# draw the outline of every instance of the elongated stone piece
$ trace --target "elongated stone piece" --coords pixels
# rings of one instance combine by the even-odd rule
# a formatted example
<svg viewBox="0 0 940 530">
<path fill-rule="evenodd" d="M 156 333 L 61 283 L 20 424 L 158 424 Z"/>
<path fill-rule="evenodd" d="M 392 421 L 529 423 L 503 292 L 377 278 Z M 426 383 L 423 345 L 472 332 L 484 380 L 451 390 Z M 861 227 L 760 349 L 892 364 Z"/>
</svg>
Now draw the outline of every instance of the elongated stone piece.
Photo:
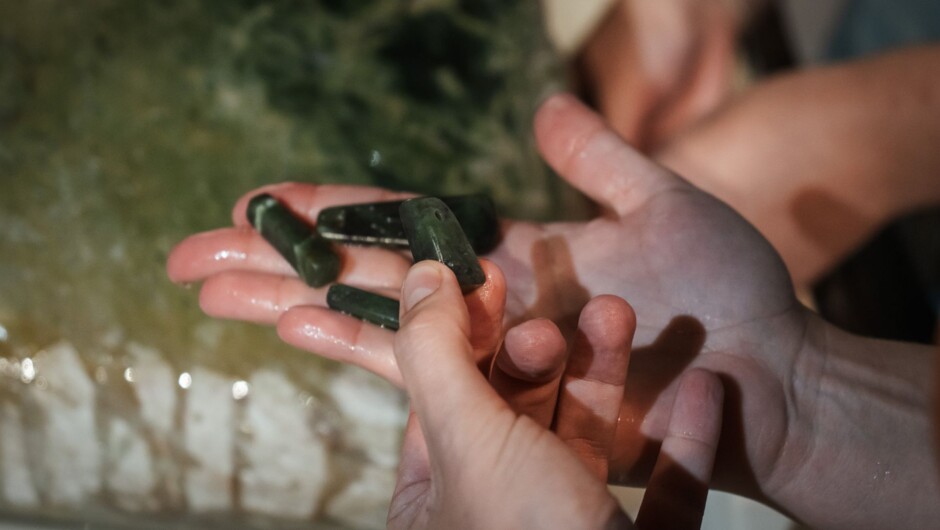
<svg viewBox="0 0 940 530">
<path fill-rule="evenodd" d="M 408 248 L 408 242 L 399 214 L 399 208 L 404 201 L 389 201 L 382 202 L 339 206 L 323 209 L 317 218 L 317 230 L 323 238 L 346 243 L 380 246 L 395 248 Z M 483 254 L 493 250 L 499 241 L 500 233 L 499 223 L 493 201 L 486 194 L 474 194 L 441 198 L 457 219 L 476 253 Z"/>
<path fill-rule="evenodd" d="M 252 226 L 288 261 L 305 283 L 313 287 L 320 287 L 334 281 L 338 276 L 341 265 L 340 258 L 333 250 L 330 242 L 321 237 L 303 221 L 294 216 L 292 212 L 271 195 L 261 194 L 250 199 L 247 209 L 247 217 Z"/>
<path fill-rule="evenodd" d="M 453 272 L 464 291 L 469 291 L 485 283 L 485 275 L 473 250 L 464 233 L 460 224 L 451 211 L 440 199 L 432 197 L 405 200 L 400 207 L 400 216 L 415 262 L 426 260 L 436 260 L 448 266 Z"/>
<path fill-rule="evenodd" d="M 396 331 L 399 327 L 399 301 L 344 284 L 335 284 L 329 287 L 327 295 L 327 304 L 329 308 L 342 312 L 365 321 Z"/>
</svg>

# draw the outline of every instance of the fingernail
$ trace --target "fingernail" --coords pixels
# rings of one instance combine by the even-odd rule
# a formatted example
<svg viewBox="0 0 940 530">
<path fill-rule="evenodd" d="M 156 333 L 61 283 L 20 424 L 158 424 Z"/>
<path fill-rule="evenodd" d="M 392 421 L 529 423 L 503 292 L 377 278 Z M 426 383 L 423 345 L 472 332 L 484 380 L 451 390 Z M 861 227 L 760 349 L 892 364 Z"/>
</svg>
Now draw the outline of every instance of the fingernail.
<svg viewBox="0 0 940 530">
<path fill-rule="evenodd" d="M 407 312 L 438 289 L 441 285 L 442 279 L 440 272 L 434 264 L 430 263 L 419 263 L 412 267 L 405 280 L 403 290 L 404 310 Z"/>
<path fill-rule="evenodd" d="M 575 99 L 570 93 L 565 92 L 561 92 L 549 96 L 543 103 L 543 107 L 555 110 L 560 110 L 571 106 Z"/>
</svg>

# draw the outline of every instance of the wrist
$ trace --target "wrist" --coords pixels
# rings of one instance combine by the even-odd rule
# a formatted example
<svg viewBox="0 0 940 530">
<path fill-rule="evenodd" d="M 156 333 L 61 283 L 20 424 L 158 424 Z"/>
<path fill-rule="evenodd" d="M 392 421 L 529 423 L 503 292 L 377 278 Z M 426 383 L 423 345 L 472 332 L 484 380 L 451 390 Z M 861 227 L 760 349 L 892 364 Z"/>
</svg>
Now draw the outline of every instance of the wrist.
<svg viewBox="0 0 940 530">
<path fill-rule="evenodd" d="M 932 348 L 863 338 L 843 332 L 815 315 L 807 329 L 805 344 L 794 367 L 788 399 L 789 426 L 786 439 L 769 479 L 761 485 L 763 495 L 770 503 L 812 527 L 842 528 L 875 527 L 918 527 L 940 516 L 940 510 L 934 501 L 940 493 L 940 479 L 936 472 L 936 461 L 931 442 Z M 900 507 L 892 513 L 885 512 L 883 506 Z"/>
</svg>

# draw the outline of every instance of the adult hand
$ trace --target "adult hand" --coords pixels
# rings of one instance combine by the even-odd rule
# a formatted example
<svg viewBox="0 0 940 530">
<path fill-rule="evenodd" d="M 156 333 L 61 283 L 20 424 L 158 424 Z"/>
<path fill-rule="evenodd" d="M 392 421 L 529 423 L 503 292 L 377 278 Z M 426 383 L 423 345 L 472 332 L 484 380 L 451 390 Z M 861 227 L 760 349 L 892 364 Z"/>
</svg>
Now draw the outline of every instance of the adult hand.
<svg viewBox="0 0 940 530">
<path fill-rule="evenodd" d="M 588 470 L 564 441 L 527 416 L 518 414 L 501 398 L 476 366 L 471 338 L 473 325 L 455 279 L 447 268 L 434 262 L 421 262 L 411 269 L 402 288 L 402 327 L 395 339 L 395 355 L 414 409 L 406 430 L 397 486 L 391 502 L 388 524 L 390 528 L 633 528 L 600 479 Z M 720 427 L 722 389 L 719 381 L 707 372 L 694 371 L 683 380 L 670 423 L 671 435 L 665 442 L 637 523 L 644 528 L 698 528 Z M 602 346 L 600 355 L 620 360 L 625 371 L 633 322 L 629 307 L 621 300 L 608 297 L 594 304 L 607 310 L 585 315 L 584 342 L 574 348 L 573 356 L 587 355 L 587 345 L 620 345 L 609 352 Z M 540 338 L 550 343 L 555 339 L 530 328 L 524 332 L 532 340 L 510 341 L 506 354 L 512 365 L 524 372 L 527 358 L 544 357 Z M 622 339 L 609 341 L 610 326 L 627 326 L 613 334 Z M 623 396 L 607 395 L 616 407 Z"/>
<path fill-rule="evenodd" d="M 658 160 L 736 209 L 766 237 L 783 257 L 797 286 L 809 286 L 891 219 L 919 207 L 940 203 L 940 152 L 935 148 L 940 136 L 940 46 L 908 49 L 841 65 L 798 72 L 757 85 L 717 113 L 675 138 L 656 155 Z"/>
<path fill-rule="evenodd" d="M 681 374 L 697 366 L 721 375 L 726 391 L 722 435 L 713 484 L 778 506 L 814 527 L 917 526 L 936 519 L 938 505 L 928 499 L 940 490 L 929 452 L 931 356 L 915 347 L 868 341 L 840 333 L 803 309 L 796 301 L 786 270 L 767 242 L 731 209 L 638 154 L 573 97 L 561 96 L 550 99 L 537 114 L 536 131 L 544 156 L 566 180 L 605 206 L 604 215 L 588 223 L 505 223 L 503 243 L 489 256 L 506 273 L 508 284 L 506 318 L 511 324 L 541 316 L 557 322 L 571 334 L 579 311 L 594 295 L 613 294 L 630 300 L 638 310 L 638 326 L 624 398 L 608 464 L 609 477 L 617 483 L 641 483 L 648 479 L 657 448 L 668 432 L 669 414 Z M 252 192 L 235 206 L 236 227 L 195 236 L 181 243 L 169 257 L 168 272 L 176 282 L 205 280 L 200 297 L 203 308 L 212 315 L 274 323 L 287 342 L 321 355 L 363 366 L 402 384 L 391 345 L 395 334 L 322 308 L 323 290 L 309 290 L 244 221 L 245 206 Z M 287 184 L 266 189 L 312 222 L 322 207 L 390 198 L 388 192 L 367 188 Z M 409 264 L 399 253 L 347 247 L 342 279 L 368 289 L 394 291 Z M 888 513 L 878 506 L 905 505 L 904 513 Z"/>
<path fill-rule="evenodd" d="M 789 412 L 799 399 L 790 383 L 798 376 L 815 381 L 819 365 L 813 362 L 797 363 L 807 328 L 807 315 L 795 299 L 785 268 L 763 238 L 729 208 L 641 156 L 605 126 L 601 120 L 570 96 L 558 96 L 545 103 L 536 120 L 537 139 L 547 160 L 569 182 L 603 205 L 604 215 L 588 223 L 539 224 L 506 221 L 502 243 L 489 257 L 507 274 L 506 320 L 512 324 L 539 317 L 556 321 L 567 334 L 574 331 L 580 309 L 595 295 L 612 294 L 631 300 L 639 313 L 636 349 L 627 385 L 632 390 L 621 411 L 609 472 L 613 482 L 642 483 L 649 477 L 658 444 L 664 439 L 680 373 L 693 366 L 722 374 L 732 391 L 726 401 L 725 433 L 716 478 L 721 486 L 758 497 L 772 495 L 778 485 L 790 483 L 807 447 Z M 233 210 L 236 227 L 195 236 L 181 243 L 169 258 L 168 273 L 177 282 L 205 280 L 199 301 L 210 315 L 274 323 L 286 342 L 331 358 L 363 366 L 401 384 L 391 346 L 393 333 L 323 308 L 323 290 L 313 290 L 300 283 L 286 264 L 249 228 L 244 216 L 246 203 L 257 191 L 242 197 Z M 344 269 L 340 280 L 365 288 L 395 292 L 409 263 L 399 253 L 352 247 L 343 249 Z M 393 198 L 387 191 L 350 187 L 289 184 L 265 188 L 312 222 L 321 208 L 333 205 Z"/>
<path fill-rule="evenodd" d="M 578 60 L 583 84 L 598 108 L 618 133 L 643 151 L 659 145 L 716 107 L 730 92 L 734 68 L 737 33 L 754 1 L 692 0 L 651 1 L 647 0 L 618 0 L 615 6 L 586 44 Z"/>
</svg>

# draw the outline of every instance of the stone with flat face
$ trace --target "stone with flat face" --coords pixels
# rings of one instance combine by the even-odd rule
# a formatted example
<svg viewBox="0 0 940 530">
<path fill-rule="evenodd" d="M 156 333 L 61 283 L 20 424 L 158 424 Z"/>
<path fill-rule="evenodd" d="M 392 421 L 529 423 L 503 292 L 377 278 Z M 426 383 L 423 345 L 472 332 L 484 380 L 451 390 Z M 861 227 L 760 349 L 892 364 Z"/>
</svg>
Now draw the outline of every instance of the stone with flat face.
<svg viewBox="0 0 940 530">
<path fill-rule="evenodd" d="M 461 226 L 449 208 L 439 198 L 427 197 L 405 200 L 400 207 L 400 216 L 415 262 L 426 260 L 436 260 L 448 266 L 453 272 L 464 291 L 469 291 L 485 283 L 485 275 L 474 252 L 463 231 Z"/>
<path fill-rule="evenodd" d="M 289 262 L 304 282 L 312 287 L 321 287 L 335 280 L 339 273 L 341 265 L 339 256 L 333 251 L 330 242 L 321 237 L 303 221 L 297 217 L 274 197 L 268 194 L 261 194 L 250 199 L 247 209 L 247 217 L 252 226 Z"/>
<path fill-rule="evenodd" d="M 404 201 L 388 201 L 382 202 L 339 206 L 323 209 L 317 218 L 317 231 L 326 239 L 346 243 L 389 247 L 394 248 L 408 248 L 408 242 L 399 214 L 399 208 Z M 440 198 L 457 219 L 475 252 L 480 254 L 490 252 L 499 241 L 500 234 L 499 223 L 492 200 L 486 194 L 474 194 Z"/>
<path fill-rule="evenodd" d="M 343 284 L 334 284 L 329 289 L 327 295 L 327 304 L 329 308 L 342 312 L 365 321 L 396 331 L 399 327 L 399 301 Z"/>
</svg>

